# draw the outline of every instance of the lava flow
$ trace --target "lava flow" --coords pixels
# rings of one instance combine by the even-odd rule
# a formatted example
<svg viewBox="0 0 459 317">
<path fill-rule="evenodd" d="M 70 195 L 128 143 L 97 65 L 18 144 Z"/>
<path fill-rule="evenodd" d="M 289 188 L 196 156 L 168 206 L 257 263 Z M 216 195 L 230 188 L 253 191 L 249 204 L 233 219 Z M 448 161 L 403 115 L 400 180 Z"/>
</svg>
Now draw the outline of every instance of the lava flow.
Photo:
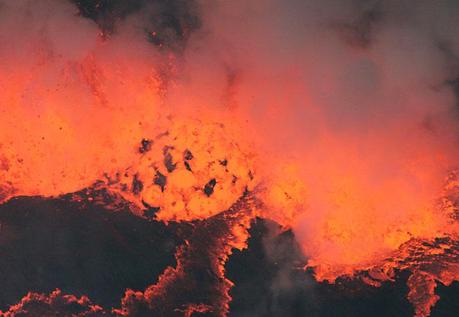
<svg viewBox="0 0 459 317">
<path fill-rule="evenodd" d="M 126 206 L 143 221 L 188 222 L 193 229 L 185 244 L 176 249 L 176 265 L 166 269 L 156 282 L 143 291 L 127 290 L 119 308 L 101 308 L 85 296 L 64 295 L 59 289 L 48 295 L 31 292 L 2 316 L 191 316 L 197 313 L 221 317 L 229 315 L 231 282 L 225 276 L 225 264 L 234 249 L 245 249 L 250 223 L 256 216 L 269 219 L 292 231 L 306 259 L 305 271 L 312 270 L 317 281 L 334 283 L 340 277 L 352 278 L 377 287 L 384 281 L 395 280 L 400 272 L 409 272 L 407 300 L 413 304 L 416 317 L 428 317 L 439 298 L 434 292 L 438 282 L 448 286 L 459 279 L 459 189 L 458 182 L 459 148 L 458 74 L 459 44 L 450 30 L 459 27 L 455 12 L 459 13 L 459 6 L 445 3 L 437 7 L 430 3 L 398 5 L 396 1 L 280 1 L 248 2 L 241 0 L 214 3 L 207 1 L 124 1 L 0 0 L 0 204 L 18 196 L 61 197 L 66 194 L 83 207 L 90 200 L 115 211 Z"/>
</svg>

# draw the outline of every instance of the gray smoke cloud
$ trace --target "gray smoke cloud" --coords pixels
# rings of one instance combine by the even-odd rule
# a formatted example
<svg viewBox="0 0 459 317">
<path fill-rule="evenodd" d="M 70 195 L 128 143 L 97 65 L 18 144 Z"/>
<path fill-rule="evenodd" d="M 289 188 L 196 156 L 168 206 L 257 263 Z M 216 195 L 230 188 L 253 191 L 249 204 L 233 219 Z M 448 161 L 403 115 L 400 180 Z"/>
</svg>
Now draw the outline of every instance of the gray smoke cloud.
<svg viewBox="0 0 459 317">
<path fill-rule="evenodd" d="M 172 2 L 167 5 L 154 1 L 138 1 L 131 7 L 111 11 L 115 16 L 84 10 L 67 1 L 0 1 L 0 66 L 2 90 L 0 120 L 4 132 L 0 139 L 3 148 L 1 178 L 24 193 L 53 195 L 87 186 L 105 172 L 131 163 L 134 157 L 124 149 L 135 149 L 144 135 L 152 135 L 158 115 L 167 112 L 197 115 L 210 111 L 232 116 L 235 121 L 247 124 L 247 138 L 253 140 L 265 162 L 258 172 L 268 177 L 278 161 L 293 161 L 299 168 L 298 175 L 308 192 L 304 205 L 313 211 L 291 224 L 308 255 L 335 261 L 360 261 L 382 249 L 391 249 L 409 235 L 431 235 L 424 224 L 431 215 L 426 208 L 440 192 L 444 176 L 457 164 L 457 99 L 453 88 L 458 76 L 459 43 L 456 35 L 459 6 L 455 1 L 309 1 L 297 0 Z M 323 243 L 323 228 L 331 220 L 338 222 L 336 236 L 349 236 L 348 240 Z M 355 252 L 360 240 L 367 237 L 370 250 Z M 436 230 L 443 224 L 435 222 L 428 224 Z M 69 164 L 70 158 L 82 158 Z"/>
<path fill-rule="evenodd" d="M 317 264 L 358 266 L 385 255 L 412 237 L 429 238 L 449 232 L 441 215 L 432 210 L 432 203 L 441 192 L 444 178 L 457 164 L 458 135 L 459 21 L 459 3 L 455 1 L 400 0 L 374 1 L 349 0 L 179 1 L 135 1 L 126 7 L 115 1 L 102 13 L 98 7 L 84 7 L 80 1 L 42 0 L 0 1 L 0 197 L 16 191 L 22 194 L 56 195 L 88 186 L 105 172 L 130 165 L 139 141 L 146 135 L 155 135 L 155 122 L 163 112 L 199 116 L 212 111 L 247 125 L 242 136 L 253 141 L 264 163 L 257 172 L 268 179 L 278 162 L 291 162 L 299 168 L 296 175 L 306 187 L 302 216 L 287 224 L 292 227 L 304 253 Z M 295 287 L 295 283 L 281 273 L 273 286 L 276 290 Z M 268 213 L 266 217 L 279 218 L 283 215 Z"/>
<path fill-rule="evenodd" d="M 445 177 L 457 166 L 458 124 L 457 86 L 459 43 L 456 32 L 459 25 L 459 3 L 452 1 L 269 1 L 199 1 L 202 23 L 200 30 L 192 33 L 182 57 L 174 87 L 168 91 L 168 103 L 182 112 L 194 114 L 211 110 L 232 115 L 247 123 L 247 137 L 256 140 L 263 158 L 261 173 L 271 174 L 279 160 L 292 162 L 299 167 L 296 175 L 306 187 L 303 215 L 290 223 L 305 254 L 317 265 L 348 266 L 355 268 L 382 257 L 412 237 L 428 238 L 451 233 L 444 217 L 433 205 L 441 194 Z M 284 211 L 275 211 L 274 219 Z"/>
</svg>

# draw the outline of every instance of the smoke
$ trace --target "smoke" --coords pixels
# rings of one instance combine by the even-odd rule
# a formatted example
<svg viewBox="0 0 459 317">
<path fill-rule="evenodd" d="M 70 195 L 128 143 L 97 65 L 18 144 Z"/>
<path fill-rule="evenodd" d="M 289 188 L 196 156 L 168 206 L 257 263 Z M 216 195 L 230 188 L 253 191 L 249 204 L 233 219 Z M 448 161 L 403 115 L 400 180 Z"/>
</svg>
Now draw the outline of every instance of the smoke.
<svg viewBox="0 0 459 317">
<path fill-rule="evenodd" d="M 56 0 L 36 1 L 0 1 L 0 67 L 2 92 L 0 98 L 0 121 L 2 128 L 0 139 L 2 166 L 0 176 L 11 189 L 3 189 L 4 193 L 55 195 L 84 188 L 112 169 L 130 165 L 137 144 L 156 121 L 159 113 L 160 67 L 164 59 L 156 48 L 147 41 L 147 33 L 143 27 L 144 19 L 120 21 L 116 34 L 103 33 L 95 22 L 80 16 L 78 8 L 69 2 Z"/>
<path fill-rule="evenodd" d="M 293 198 L 299 201 L 302 215 L 290 223 L 312 265 L 334 266 L 334 272 L 350 272 L 346 266 L 361 268 L 383 257 L 412 237 L 431 238 L 448 232 L 447 220 L 434 202 L 441 195 L 444 179 L 457 163 L 458 108 L 452 83 L 458 75 L 458 42 L 456 37 L 458 4 L 450 1 L 431 2 L 427 1 L 270 1 L 201 2 L 203 21 L 201 31 L 193 33 L 183 57 L 184 65 L 174 88 L 169 91 L 168 100 L 182 111 L 214 111 L 231 114 L 247 124 L 247 137 L 255 139 L 262 154 L 257 172 L 275 182 L 280 181 L 272 174 L 280 162 L 296 165 L 296 176 L 304 184 L 306 194 Z M 280 209 L 267 210 L 268 217 L 279 218 L 288 211 Z"/>
<path fill-rule="evenodd" d="M 228 126 L 243 127 L 238 136 L 253 143 L 258 155 L 255 176 L 267 186 L 265 215 L 292 228 L 311 264 L 323 267 L 322 277 L 332 279 L 339 273 L 348 273 L 380 260 L 412 237 L 430 238 L 449 233 L 448 218 L 434 205 L 441 192 L 444 179 L 457 163 L 457 102 L 453 84 L 458 76 L 459 43 L 454 31 L 458 28 L 459 5 L 452 1 L 313 1 L 295 0 L 174 2 L 165 5 L 155 1 L 136 1 L 124 7 L 118 1 L 111 2 L 115 8 L 101 13 L 105 6 L 82 10 L 70 2 L 54 0 L 38 1 L 0 1 L 0 122 L 2 129 L 0 136 L 0 195 L 23 194 L 55 195 L 84 188 L 101 177 L 137 164 L 139 141 L 162 132 L 162 119 L 170 114 L 222 120 Z"/>
</svg>

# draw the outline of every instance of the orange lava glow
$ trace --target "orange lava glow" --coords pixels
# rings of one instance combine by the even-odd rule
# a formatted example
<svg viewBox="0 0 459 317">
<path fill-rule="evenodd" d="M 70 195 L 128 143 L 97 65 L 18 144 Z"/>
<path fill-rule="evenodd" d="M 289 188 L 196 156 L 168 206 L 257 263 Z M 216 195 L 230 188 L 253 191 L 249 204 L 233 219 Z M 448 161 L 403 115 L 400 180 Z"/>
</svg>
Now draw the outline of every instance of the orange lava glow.
<svg viewBox="0 0 459 317">
<path fill-rule="evenodd" d="M 139 158 L 135 164 L 127 168 L 107 177 L 107 186 L 112 192 L 116 192 L 129 201 L 133 202 L 142 210 L 146 206 L 159 209 L 156 215 L 157 219 L 168 221 L 170 220 L 187 221 L 198 219 L 205 219 L 219 212 L 228 208 L 247 190 L 252 190 L 255 184 L 254 175 L 254 159 L 249 150 L 248 146 L 244 146 L 241 139 L 222 123 L 171 117 L 157 135 L 139 142 Z"/>
<path fill-rule="evenodd" d="M 459 186 L 444 181 L 458 161 L 450 130 L 441 126 L 435 131 L 416 111 L 423 112 L 436 98 L 400 97 L 400 106 L 388 120 L 382 115 L 373 126 L 337 128 L 334 115 L 314 92 L 299 85 L 296 72 L 292 71 L 290 80 L 260 88 L 265 70 L 249 70 L 238 91 L 237 80 L 224 89 L 225 100 L 212 108 L 197 103 L 208 95 L 218 95 L 222 87 L 203 76 L 206 89 L 192 86 L 180 89 L 181 84 L 175 77 L 174 53 L 166 56 L 145 41 L 133 38 L 131 32 L 121 32 L 108 39 L 101 36 L 96 26 L 71 14 L 68 22 L 51 23 L 46 34 L 24 16 L 11 15 L 0 15 L 0 30 L 16 25 L 18 19 L 28 26 L 15 33 L 12 47 L 0 46 L 0 202 L 17 195 L 54 196 L 76 191 L 96 184 L 131 203 L 135 214 L 165 221 L 204 221 L 230 208 L 244 195 L 252 190 L 264 206 L 246 215 L 231 215 L 225 220 L 235 222 L 216 247 L 215 255 L 219 260 L 212 264 L 223 284 L 221 317 L 228 312 L 230 282 L 225 279 L 223 265 L 233 247 L 244 248 L 251 217 L 259 216 L 275 220 L 287 229 L 292 229 L 318 280 L 333 281 L 343 275 L 353 276 L 365 270 L 371 273 L 363 280 L 374 284 L 393 277 L 388 271 L 407 269 L 411 271 L 408 299 L 415 305 L 417 316 L 427 316 L 438 298 L 434 293 L 436 282 L 447 284 L 459 279 L 457 262 L 458 219 L 454 197 L 459 191 Z M 129 293 L 125 299 L 141 297 L 149 306 L 167 286 L 167 280 L 181 279 L 185 265 L 179 261 L 177 267 L 168 269 L 157 283 L 142 293 Z M 54 28 L 61 23 L 83 31 L 85 48 L 70 51 L 58 40 L 59 32 Z M 325 70 L 323 78 L 306 79 L 307 84 L 323 80 L 317 87 L 327 92 L 334 90 L 333 70 Z M 283 100 L 292 100 L 305 105 L 301 112 L 306 121 L 299 126 L 304 130 L 292 132 L 298 109 L 283 104 Z M 427 242 L 434 243 L 430 248 L 420 251 L 423 257 L 407 263 L 411 250 Z M 261 96 L 266 105 L 262 114 L 254 110 L 252 95 Z M 211 309 L 206 305 L 183 307 L 185 316 Z M 379 67 L 385 63 L 376 53 L 372 61 Z M 178 260 L 191 248 L 184 246 L 177 254 Z M 442 256 L 446 248 L 452 248 L 454 255 Z M 426 263 L 433 259 L 440 261 L 440 267 Z M 84 299 L 72 299 L 93 309 Z M 72 10 L 71 6 L 62 4 L 62 10 Z M 443 247 L 438 245 L 438 239 L 446 239 Z M 356 62 L 359 57 L 349 53 Z M 440 99 L 450 101 L 449 95 Z M 184 103 L 170 105 L 170 101 Z"/>
<path fill-rule="evenodd" d="M 138 141 L 157 119 L 160 93 L 158 67 L 154 51 L 145 50 L 147 43 L 120 47 L 120 41 L 103 41 L 96 27 L 76 16 L 71 15 L 65 22 L 50 20 L 48 32 L 42 31 L 34 24 L 39 22 L 17 12 L 4 10 L 0 24 L 0 29 L 13 29 L 17 23 L 24 23 L 25 27 L 12 34 L 3 34 L 1 39 L 13 44 L 0 48 L 0 124 L 2 131 L 0 135 L 0 200 L 13 193 L 20 195 L 56 195 L 77 190 L 89 185 L 102 175 L 116 167 L 129 165 Z M 65 47 L 58 29 L 60 23 L 64 23 L 69 36 L 83 37 L 79 47 Z M 61 3 L 58 9 L 73 12 L 72 5 Z"/>
</svg>

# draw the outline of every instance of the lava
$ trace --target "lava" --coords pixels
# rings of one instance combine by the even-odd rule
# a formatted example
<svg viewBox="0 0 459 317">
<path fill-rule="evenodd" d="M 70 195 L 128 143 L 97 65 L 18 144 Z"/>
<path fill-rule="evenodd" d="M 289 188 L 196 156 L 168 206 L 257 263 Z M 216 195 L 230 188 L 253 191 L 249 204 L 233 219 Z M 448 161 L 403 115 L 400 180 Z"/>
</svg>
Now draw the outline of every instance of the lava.
<svg viewBox="0 0 459 317">
<path fill-rule="evenodd" d="M 112 316 L 105 312 L 100 306 L 92 304 L 90 300 L 85 296 L 78 298 L 72 295 L 64 295 L 60 290 L 56 290 L 49 295 L 33 293 L 27 294 L 18 304 L 14 305 L 6 312 L 1 315 L 6 317 L 29 316 L 60 316 L 67 317 L 76 316 L 81 317 L 86 316 L 90 317 L 107 316 Z"/>
<path fill-rule="evenodd" d="M 224 266 L 228 258 L 235 249 L 244 249 L 246 245 L 250 223 L 259 208 L 262 208 L 262 204 L 253 193 L 247 191 L 227 210 L 219 213 L 205 220 L 195 222 L 193 232 L 189 239 L 176 250 L 176 266 L 166 268 L 156 283 L 148 287 L 144 292 L 128 290 L 122 300 L 120 309 L 106 309 L 94 304 L 85 296 L 78 298 L 72 295 L 63 295 L 61 291 L 57 290 L 48 295 L 33 293 L 28 293 L 17 305 L 12 305 L 8 311 L 1 315 L 6 317 L 27 316 L 147 316 L 152 314 L 156 316 L 190 316 L 194 312 L 205 312 L 212 316 L 227 316 L 230 300 L 229 291 L 233 283 L 225 277 L 225 270 Z"/>
<path fill-rule="evenodd" d="M 100 31 L 96 25 L 75 15 L 76 9 L 73 5 L 64 1 L 47 1 L 34 4 L 33 18 L 28 18 L 27 1 L 2 3 L 0 30 L 16 30 L 1 33 L 0 40 L 11 44 L 0 49 L 0 77 L 1 97 L 0 124 L 3 130 L 0 136 L 0 176 L 1 181 L 0 198 L 4 200 L 12 195 L 35 195 L 54 196 L 79 190 L 90 185 L 106 172 L 110 172 L 116 167 L 129 165 L 132 152 L 127 149 L 136 147 L 137 141 L 158 117 L 160 82 L 156 51 L 148 49 L 148 43 L 131 39 L 133 45 L 122 45 L 122 41 L 106 41 L 100 35 Z M 60 15 L 53 15 L 48 9 L 51 4 Z M 115 36 L 127 38 L 129 34 Z M 70 46 L 68 38 L 74 39 Z"/>
<path fill-rule="evenodd" d="M 250 220 L 257 216 L 274 220 L 288 230 L 292 230 L 318 281 L 333 281 L 342 276 L 358 278 L 373 286 L 395 278 L 395 271 L 410 271 L 408 300 L 415 306 L 416 316 L 427 316 L 439 297 L 434 293 L 437 283 L 448 285 L 459 279 L 458 256 L 458 187 L 456 179 L 458 132 L 456 100 L 447 68 L 456 63 L 454 39 L 436 36 L 444 29 L 424 17 L 430 6 L 426 5 L 412 13 L 416 18 L 399 21 L 407 12 L 390 4 L 378 4 L 342 14 L 330 9 L 326 15 L 318 5 L 270 0 L 264 4 L 236 1 L 212 5 L 199 2 L 200 23 L 171 18 L 174 22 L 152 22 L 147 12 L 159 10 L 153 5 L 143 12 L 105 24 L 90 10 L 78 10 L 72 2 L 52 0 L 38 1 L 0 1 L 0 44 L 0 85 L 0 203 L 21 195 L 52 197 L 67 194 L 83 205 L 88 198 L 115 210 L 127 205 L 134 214 L 147 220 L 190 222 L 195 228 L 187 243 L 176 251 L 177 266 L 167 268 L 157 283 L 142 292 L 128 290 L 120 308 L 106 313 L 124 316 L 147 314 L 189 316 L 196 312 L 227 316 L 231 282 L 225 278 L 224 264 L 234 249 L 244 248 Z M 79 309 L 75 314 L 102 314 L 102 309 L 84 297 L 79 298 L 56 291 L 48 295 L 30 293 L 4 316 L 27 314 L 28 307 L 38 307 L 38 314 L 62 314 L 69 309 Z M 209 288 L 195 295 L 201 278 L 209 280 Z M 101 2 L 93 10 L 103 10 Z"/>
<path fill-rule="evenodd" d="M 156 219 L 167 221 L 188 221 L 207 218 L 218 213 L 218 210 L 228 208 L 247 190 L 253 189 L 256 184 L 253 175 L 255 166 L 254 159 L 247 146 L 239 141 L 223 123 L 215 122 L 208 122 L 172 117 L 164 127 L 165 130 L 150 138 L 142 140 L 139 145 L 138 161 L 124 170 L 117 171 L 114 175 L 107 175 L 105 183 L 109 190 L 122 196 L 127 200 L 137 205 L 139 211 L 144 211 L 139 216 L 148 215 L 153 210 Z"/>
<path fill-rule="evenodd" d="M 129 316 L 136 315 L 140 308 L 159 316 L 189 316 L 193 311 L 205 312 L 212 316 L 227 316 L 230 300 L 229 291 L 233 283 L 226 278 L 224 266 L 233 249 L 245 249 L 248 236 L 247 230 L 255 211 L 261 207 L 261 203 L 251 192 L 246 192 L 228 210 L 195 224 L 194 232 L 186 244 L 179 248 L 176 254 L 177 263 L 176 267 L 170 267 L 164 271 L 156 284 L 149 287 L 143 292 L 127 291 L 124 299 L 121 313 Z"/>
</svg>

